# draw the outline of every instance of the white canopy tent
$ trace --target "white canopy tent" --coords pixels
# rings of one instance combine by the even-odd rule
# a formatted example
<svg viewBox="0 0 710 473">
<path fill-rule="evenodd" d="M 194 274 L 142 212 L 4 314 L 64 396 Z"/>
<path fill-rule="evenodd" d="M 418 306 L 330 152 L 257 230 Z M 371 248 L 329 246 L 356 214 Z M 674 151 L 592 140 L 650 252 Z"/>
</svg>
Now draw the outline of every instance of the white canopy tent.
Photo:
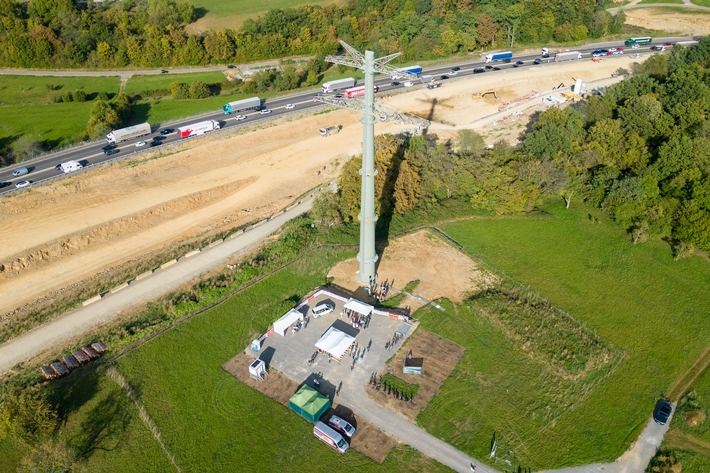
<svg viewBox="0 0 710 473">
<path fill-rule="evenodd" d="M 315 346 L 320 350 L 330 354 L 335 360 L 340 360 L 345 353 L 351 346 L 354 342 L 355 338 L 331 326 L 318 341 Z"/>
<path fill-rule="evenodd" d="M 303 320 L 304 318 L 303 314 L 299 310 L 292 309 L 274 323 L 274 331 L 285 337 L 286 332 L 288 328 L 299 320 Z"/>
<path fill-rule="evenodd" d="M 353 298 L 350 298 L 344 306 L 344 308 L 355 312 L 362 315 L 367 316 L 371 314 L 374 310 L 374 306 L 364 303 Z"/>
</svg>

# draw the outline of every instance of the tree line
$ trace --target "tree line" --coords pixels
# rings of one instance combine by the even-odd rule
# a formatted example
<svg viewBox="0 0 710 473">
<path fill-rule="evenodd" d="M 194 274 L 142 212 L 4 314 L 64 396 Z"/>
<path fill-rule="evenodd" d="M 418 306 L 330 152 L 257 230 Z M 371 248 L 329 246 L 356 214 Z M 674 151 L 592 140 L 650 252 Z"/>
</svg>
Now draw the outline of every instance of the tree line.
<svg viewBox="0 0 710 473">
<path fill-rule="evenodd" d="M 512 47 L 520 43 L 539 43 L 596 38 L 619 31 L 624 22 L 624 13 L 613 17 L 604 11 L 596 0 L 510 0 L 502 2 L 463 0 L 350 0 L 343 5 L 312 6 L 302 5 L 294 8 L 270 10 L 258 18 L 245 20 L 239 28 L 191 34 L 184 28 L 197 18 L 195 8 L 187 0 L 122 0 L 110 2 L 78 4 L 71 0 L 0 0 L 0 64 L 4 66 L 27 67 L 75 67 L 118 68 L 130 66 L 155 67 L 249 61 L 298 55 L 337 53 L 339 37 L 358 47 L 366 47 L 382 55 L 404 50 L 409 59 L 445 57 L 452 54 L 497 47 Z"/>
<path fill-rule="evenodd" d="M 452 143 L 442 143 L 431 137 L 379 136 L 376 142 L 376 190 L 379 197 L 377 212 L 382 216 L 428 208 L 450 198 L 466 199 L 475 208 L 502 214 L 531 210 L 553 196 L 561 197 L 568 207 L 582 200 L 608 213 L 611 218 L 626 229 L 634 244 L 653 238 L 666 240 L 673 246 L 676 257 L 687 256 L 693 248 L 710 251 L 710 36 L 689 48 L 674 48 L 670 54 L 655 55 L 636 67 L 634 75 L 584 103 L 563 109 L 551 108 L 538 115 L 518 146 L 514 147 L 499 142 L 490 150 L 479 135 L 469 130 L 461 131 Z M 356 223 L 360 204 L 360 157 L 354 157 L 344 166 L 337 194 L 325 194 L 315 205 L 315 219 L 321 226 L 328 227 L 342 223 Z"/>
</svg>

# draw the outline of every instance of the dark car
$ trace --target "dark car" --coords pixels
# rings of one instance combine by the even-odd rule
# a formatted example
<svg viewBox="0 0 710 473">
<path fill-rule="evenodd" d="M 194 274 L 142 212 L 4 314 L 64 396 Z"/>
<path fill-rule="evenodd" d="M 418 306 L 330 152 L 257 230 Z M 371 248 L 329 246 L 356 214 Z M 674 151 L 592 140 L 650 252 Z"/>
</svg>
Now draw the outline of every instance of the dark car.
<svg viewBox="0 0 710 473">
<path fill-rule="evenodd" d="M 539 58 L 538 58 L 534 60 L 532 64 L 534 65 L 538 65 L 542 63 L 542 60 Z"/>
<path fill-rule="evenodd" d="M 151 147 L 158 146 L 162 144 L 162 141 L 158 140 L 153 140 L 148 143 L 148 145 Z"/>
<path fill-rule="evenodd" d="M 609 54 L 609 50 L 607 49 L 598 49 L 594 51 L 593 50 L 592 55 L 594 57 L 606 56 Z"/>
<path fill-rule="evenodd" d="M 447 75 L 441 75 L 440 78 L 440 80 L 445 80 L 449 79 L 449 76 Z"/>
<path fill-rule="evenodd" d="M 166 70 L 160 70 L 160 73 L 162 74 L 166 74 L 170 71 Z"/>
<path fill-rule="evenodd" d="M 160 133 L 160 135 L 167 135 L 173 133 L 175 130 L 171 128 L 165 128 L 167 129 L 163 129 Z"/>
<path fill-rule="evenodd" d="M 524 61 L 520 60 L 519 60 L 515 62 L 514 67 L 518 67 L 524 65 Z"/>
<path fill-rule="evenodd" d="M 106 156 L 109 156 L 117 153 L 121 150 L 117 149 L 107 149 L 103 151 Z"/>
<path fill-rule="evenodd" d="M 493 68 L 494 67 L 490 65 L 486 65 L 485 68 L 487 70 L 492 70 Z"/>
<path fill-rule="evenodd" d="M 166 137 L 161 135 L 157 135 L 152 138 L 153 141 L 162 141 L 166 139 Z"/>
<path fill-rule="evenodd" d="M 345 95 L 339 93 L 334 95 L 334 98 L 339 99 L 343 98 L 344 96 Z"/>
<path fill-rule="evenodd" d="M 234 69 L 237 67 L 234 65 L 227 65 L 227 69 Z"/>
<path fill-rule="evenodd" d="M 665 51 L 665 47 L 663 46 L 654 45 L 653 47 L 652 45 L 650 49 L 654 51 Z"/>
<path fill-rule="evenodd" d="M 427 85 L 427 89 L 431 90 L 434 89 L 441 87 L 442 84 L 438 83 L 432 83 Z"/>
<path fill-rule="evenodd" d="M 669 400 L 665 398 L 658 399 L 658 401 L 653 412 L 653 418 L 655 422 L 661 425 L 665 425 L 667 422 L 672 412 L 672 406 Z"/>
<path fill-rule="evenodd" d="M 12 183 L 8 182 L 0 182 L 0 188 L 2 188 L 10 185 Z"/>
<path fill-rule="evenodd" d="M 474 68 L 473 70 L 473 74 L 485 73 L 487 71 L 483 68 Z"/>
<path fill-rule="evenodd" d="M 390 85 L 394 87 L 395 86 L 400 86 L 401 84 L 401 83 L 397 81 L 392 81 Z"/>
<path fill-rule="evenodd" d="M 102 151 L 106 151 L 107 150 L 116 148 L 118 146 L 114 143 L 110 143 L 102 147 Z"/>
<path fill-rule="evenodd" d="M 493 67 L 494 72 L 495 71 L 497 71 L 501 70 L 501 68 L 496 66 L 497 67 Z"/>
<path fill-rule="evenodd" d="M 456 66 L 452 68 L 451 71 L 456 72 L 460 71 L 461 69 L 460 67 Z"/>
</svg>

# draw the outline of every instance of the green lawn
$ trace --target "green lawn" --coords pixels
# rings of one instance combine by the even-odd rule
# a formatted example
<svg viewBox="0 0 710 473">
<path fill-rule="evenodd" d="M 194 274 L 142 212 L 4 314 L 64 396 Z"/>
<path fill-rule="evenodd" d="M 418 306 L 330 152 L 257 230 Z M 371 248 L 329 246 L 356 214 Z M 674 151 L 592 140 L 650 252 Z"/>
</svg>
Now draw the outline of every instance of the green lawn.
<svg viewBox="0 0 710 473">
<path fill-rule="evenodd" d="M 193 82 L 200 81 L 208 84 L 213 83 L 227 82 L 223 73 L 218 71 L 211 72 L 202 72 L 186 74 L 169 74 L 136 75 L 132 76 L 127 82 L 124 91 L 127 95 L 133 95 L 148 90 L 167 89 L 172 82 L 180 82 L 189 84 Z"/>
<path fill-rule="evenodd" d="M 643 4 L 656 4 L 660 3 L 665 4 L 683 4 L 683 0 L 643 0 L 638 3 Z"/>
<path fill-rule="evenodd" d="M 88 95 L 104 92 L 115 95 L 119 92 L 120 81 L 118 77 L 58 77 L 48 76 L 44 77 L 0 75 L 0 105 L 6 105 L 53 104 L 52 96 L 83 90 Z"/>
<path fill-rule="evenodd" d="M 710 296 L 703 281 L 710 281 L 710 265 L 701 257 L 673 262 L 668 246 L 662 242 L 632 246 L 622 231 L 601 215 L 599 225 L 587 218 L 589 210 L 578 206 L 568 211 L 556 204 L 546 209 L 550 219 L 514 218 L 464 221 L 443 225 L 444 230 L 497 272 L 529 286 L 558 307 L 566 311 L 603 340 L 622 351 L 624 358 L 619 367 L 608 378 L 593 380 L 597 386 L 584 398 L 530 360 L 522 362 L 516 353 L 521 347 L 499 348 L 511 344 L 475 316 L 476 306 L 470 302 L 454 308 L 457 318 L 439 328 L 453 314 L 431 321 L 424 315 L 424 325 L 469 348 L 466 355 L 473 358 L 469 367 L 460 366 L 435 401 L 422 415 L 422 424 L 436 434 L 463 448 L 485 449 L 494 431 L 517 449 L 520 460 L 535 467 L 558 467 L 595 461 L 611 461 L 627 448 L 644 426 L 658 396 L 665 392 L 710 342 L 707 318 Z M 472 433 L 456 433 L 442 424 L 441 420 L 462 417 L 471 420 Z M 564 412 L 548 425 L 540 426 L 541 418 L 549 410 Z M 474 403 L 465 403 L 472 395 L 478 400 Z"/>
<path fill-rule="evenodd" d="M 691 3 L 701 6 L 710 7 L 710 0 L 691 0 Z"/>
<path fill-rule="evenodd" d="M 61 146 L 77 141 L 80 134 L 85 130 L 87 121 L 92 107 L 92 102 L 86 102 L 80 103 L 72 102 L 47 105 L 26 105 L 0 106 L 0 115 L 3 119 L 0 123 L 0 143 L 5 139 L 14 139 L 24 134 L 35 135 L 39 141 L 45 142 L 48 148 Z"/>
<path fill-rule="evenodd" d="M 262 14 L 269 10 L 276 9 L 283 9 L 295 7 L 302 4 L 326 4 L 339 3 L 334 0 L 308 1 L 300 0 L 270 0 L 264 3 L 251 0 L 233 0 L 229 1 L 219 0 L 193 0 L 192 3 L 196 8 L 202 8 L 208 13 L 217 17 Z"/>
</svg>

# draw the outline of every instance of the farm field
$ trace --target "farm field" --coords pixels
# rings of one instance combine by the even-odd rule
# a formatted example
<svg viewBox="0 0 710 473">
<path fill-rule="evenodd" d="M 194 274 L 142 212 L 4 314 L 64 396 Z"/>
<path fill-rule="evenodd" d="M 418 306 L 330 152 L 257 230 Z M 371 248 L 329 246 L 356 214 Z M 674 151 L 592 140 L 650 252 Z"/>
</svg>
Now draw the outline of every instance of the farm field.
<svg viewBox="0 0 710 473">
<path fill-rule="evenodd" d="M 222 72 L 217 71 L 213 72 L 199 72 L 188 74 L 170 74 L 134 75 L 127 81 L 124 92 L 129 95 L 138 94 L 144 91 L 159 89 L 168 89 L 171 83 L 176 82 L 183 82 L 187 84 L 197 81 L 201 81 L 207 84 L 225 82 L 226 78 Z"/>
<path fill-rule="evenodd" d="M 706 309 L 710 304 L 710 297 L 701 281 L 710 280 L 710 268 L 701 257 L 673 262 L 668 246 L 662 243 L 633 246 L 621 230 L 597 214 L 599 220 L 589 219 L 589 209 L 578 206 L 566 211 L 562 205 L 552 204 L 545 209 L 550 218 L 511 218 L 464 221 L 443 225 L 444 230 L 473 254 L 492 267 L 494 273 L 509 275 L 512 279 L 526 285 L 579 321 L 589 331 L 622 352 L 623 361 L 606 379 L 591 380 L 600 383 L 583 398 L 573 390 L 566 393 L 560 380 L 516 354 L 520 346 L 508 353 L 498 353 L 500 344 L 505 343 L 476 311 L 476 304 L 471 301 L 454 308 L 448 317 L 422 315 L 423 326 L 468 348 L 464 360 L 443 388 L 439 397 L 420 417 L 420 423 L 433 433 L 462 448 L 477 440 L 487 446 L 493 429 L 517 452 L 526 452 L 531 466 L 547 468 L 615 459 L 641 431 L 656 401 L 694 361 L 710 342 Z M 442 420 L 459 417 L 470 420 L 474 432 L 454 434 Z M 547 411 L 560 408 L 561 413 L 537 435 L 533 434 Z M 461 401 L 473 391 L 480 401 L 464 409 Z M 491 431 L 481 433 L 481 419 L 490 424 Z M 506 391 L 488 398 L 488 393 L 502 388 Z M 472 325 L 471 329 L 461 330 L 464 320 Z M 502 398 L 513 401 L 496 403 L 491 401 Z"/>
</svg>

